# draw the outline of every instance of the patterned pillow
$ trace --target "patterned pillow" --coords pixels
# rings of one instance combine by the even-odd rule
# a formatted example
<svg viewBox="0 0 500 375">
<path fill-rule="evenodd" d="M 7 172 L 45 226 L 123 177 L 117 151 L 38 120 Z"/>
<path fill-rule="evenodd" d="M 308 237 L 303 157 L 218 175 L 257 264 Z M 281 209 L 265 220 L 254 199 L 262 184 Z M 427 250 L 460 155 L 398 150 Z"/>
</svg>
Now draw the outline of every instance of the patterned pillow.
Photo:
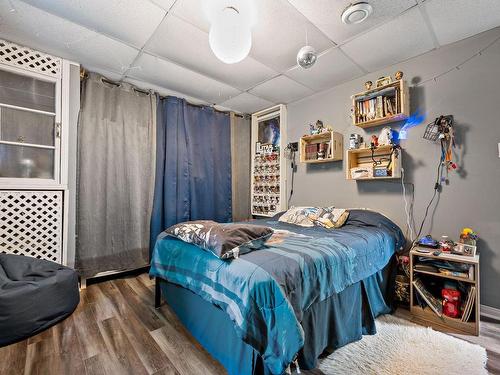
<svg viewBox="0 0 500 375">
<path fill-rule="evenodd" d="M 278 219 L 279 221 L 306 227 L 321 226 L 327 228 L 339 228 L 344 224 L 348 217 L 348 211 L 344 209 L 340 209 L 332 207 L 293 207 L 288 210 Z"/>
<path fill-rule="evenodd" d="M 291 224 L 293 224 L 305 227 L 311 227 L 315 226 L 314 222 L 319 216 L 323 209 L 318 207 L 292 207 L 285 212 L 278 220 L 279 221 Z"/>
<path fill-rule="evenodd" d="M 267 240 L 274 233 L 271 228 L 263 226 L 247 224 L 222 224 L 207 220 L 200 220 L 180 223 L 170 227 L 165 232 L 169 235 L 175 237 L 185 242 L 196 245 L 212 253 L 221 259 L 236 258 L 241 254 L 254 250 L 262 248 Z"/>
</svg>

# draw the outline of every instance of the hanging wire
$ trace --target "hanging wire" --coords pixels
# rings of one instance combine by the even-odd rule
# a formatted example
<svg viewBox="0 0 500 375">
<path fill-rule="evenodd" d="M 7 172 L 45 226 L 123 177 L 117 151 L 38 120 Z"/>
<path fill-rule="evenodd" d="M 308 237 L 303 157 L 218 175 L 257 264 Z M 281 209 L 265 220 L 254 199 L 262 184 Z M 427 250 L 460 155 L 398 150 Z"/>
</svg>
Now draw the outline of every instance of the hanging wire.
<svg viewBox="0 0 500 375">
<path fill-rule="evenodd" d="M 483 53 L 493 46 L 500 40 L 500 36 L 471 56 L 464 60 L 462 62 L 451 68 L 428 79 L 419 82 L 414 84 L 413 87 L 416 87 L 421 86 L 431 81 L 437 82 L 437 79 L 442 77 L 456 70 L 460 70 L 460 68 L 472 60 L 477 57 L 482 56 Z"/>
</svg>

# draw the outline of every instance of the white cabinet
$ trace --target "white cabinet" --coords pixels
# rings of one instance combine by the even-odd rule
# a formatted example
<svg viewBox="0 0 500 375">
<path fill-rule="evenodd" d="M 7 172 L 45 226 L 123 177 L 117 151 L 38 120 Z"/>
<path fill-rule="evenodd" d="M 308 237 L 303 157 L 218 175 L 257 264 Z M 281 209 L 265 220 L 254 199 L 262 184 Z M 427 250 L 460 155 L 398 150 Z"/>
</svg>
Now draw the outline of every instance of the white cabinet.
<svg viewBox="0 0 500 375">
<path fill-rule="evenodd" d="M 65 221 L 68 187 L 68 139 L 69 74 L 70 66 L 78 64 L 0 39 L 0 252 L 28 255 L 59 262 L 65 263 Z"/>
<path fill-rule="evenodd" d="M 252 170 L 251 179 L 251 213 L 255 216 L 265 216 L 269 217 L 287 208 L 286 195 L 286 167 L 287 165 L 285 156 L 286 138 L 286 107 L 283 105 L 277 105 L 252 115 L 252 161 L 251 166 Z"/>
</svg>

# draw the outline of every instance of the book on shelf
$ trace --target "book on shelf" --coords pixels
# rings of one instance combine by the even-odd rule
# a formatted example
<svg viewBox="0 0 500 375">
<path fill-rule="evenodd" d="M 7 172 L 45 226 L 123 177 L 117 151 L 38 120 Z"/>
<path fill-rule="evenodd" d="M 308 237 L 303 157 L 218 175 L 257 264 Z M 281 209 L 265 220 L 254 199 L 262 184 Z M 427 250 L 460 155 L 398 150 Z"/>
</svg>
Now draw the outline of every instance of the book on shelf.
<svg viewBox="0 0 500 375">
<path fill-rule="evenodd" d="M 455 271 L 443 268 L 438 268 L 439 273 L 447 276 L 462 277 L 460 278 L 470 279 L 470 273 L 468 272 L 463 272 Z"/>
<path fill-rule="evenodd" d="M 318 148 L 318 144 L 316 143 L 312 143 L 310 144 L 306 144 L 305 148 L 306 156 L 306 160 L 316 160 L 317 158 Z"/>
<path fill-rule="evenodd" d="M 442 317 L 442 301 L 434 296 L 433 294 L 429 292 L 423 283 L 418 277 L 412 282 L 417 292 L 426 303 L 431 309 L 434 313 L 440 317 Z"/>
<path fill-rule="evenodd" d="M 384 93 L 377 96 L 363 97 L 356 98 L 355 104 L 357 117 L 355 122 L 360 123 L 376 119 L 382 119 L 400 113 L 399 106 L 399 92 L 397 88 L 394 88 L 390 91 L 385 91 Z"/>
<path fill-rule="evenodd" d="M 462 322 L 466 322 L 469 320 L 475 304 L 476 291 L 476 287 L 472 285 L 469 289 L 466 300 L 466 303 L 464 309 L 462 313 Z"/>
</svg>

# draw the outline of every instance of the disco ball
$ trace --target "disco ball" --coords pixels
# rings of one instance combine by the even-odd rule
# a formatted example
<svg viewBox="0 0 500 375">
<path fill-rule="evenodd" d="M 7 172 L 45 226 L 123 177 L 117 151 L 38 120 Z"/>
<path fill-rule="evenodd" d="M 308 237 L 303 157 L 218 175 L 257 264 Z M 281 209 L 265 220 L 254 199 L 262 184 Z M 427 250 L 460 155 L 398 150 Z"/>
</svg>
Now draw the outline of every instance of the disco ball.
<svg viewBox="0 0 500 375">
<path fill-rule="evenodd" d="M 297 55 L 297 61 L 298 65 L 305 69 L 308 69 L 314 65 L 317 59 L 317 55 L 315 49 L 311 46 L 303 46 L 299 51 Z"/>
</svg>

